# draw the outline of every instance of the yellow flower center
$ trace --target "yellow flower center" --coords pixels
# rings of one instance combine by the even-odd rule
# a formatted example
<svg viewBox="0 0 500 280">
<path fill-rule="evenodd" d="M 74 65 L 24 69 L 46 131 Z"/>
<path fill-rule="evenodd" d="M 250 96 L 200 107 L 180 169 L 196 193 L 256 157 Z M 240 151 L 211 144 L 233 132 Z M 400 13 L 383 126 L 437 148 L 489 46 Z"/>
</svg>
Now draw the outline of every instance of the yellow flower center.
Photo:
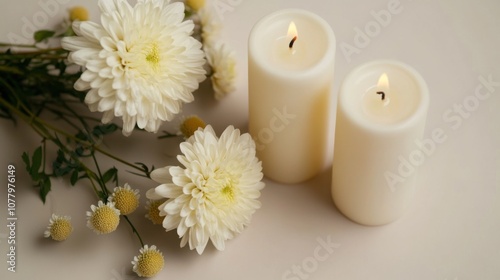
<svg viewBox="0 0 500 280">
<path fill-rule="evenodd" d="M 102 234 L 113 232 L 117 227 L 119 223 L 119 215 L 109 206 L 105 205 L 96 209 L 92 216 L 90 217 L 90 221 L 94 229 L 98 232 Z"/>
<path fill-rule="evenodd" d="M 206 126 L 205 122 L 203 120 L 196 116 L 192 116 L 187 118 L 181 123 L 180 130 L 186 139 L 187 138 L 191 137 L 198 128 L 205 128 Z"/>
<path fill-rule="evenodd" d="M 70 20 L 73 21 L 77 20 L 82 21 L 87 21 L 89 17 L 88 11 L 86 8 L 79 6 L 78 6 L 71 8 L 69 11 Z"/>
<path fill-rule="evenodd" d="M 222 194 L 228 201 L 233 202 L 234 200 L 234 188 L 233 186 L 229 184 L 222 188 L 221 191 Z"/>
<path fill-rule="evenodd" d="M 151 64 L 152 68 L 158 68 L 160 60 L 160 57 L 158 48 L 158 44 L 155 42 L 156 43 L 152 43 L 152 45 L 147 52 L 145 58 L 148 63 Z"/>
<path fill-rule="evenodd" d="M 162 51 L 160 42 L 153 38 L 138 38 L 137 41 L 131 42 L 126 46 L 126 52 L 122 54 L 122 66 L 126 71 L 130 71 L 130 74 L 134 77 L 144 79 L 149 83 L 158 83 L 157 78 L 163 74 L 161 65 L 162 59 Z M 146 91 L 146 96 L 149 96 Z"/>
<path fill-rule="evenodd" d="M 206 186 L 208 191 L 205 194 L 208 200 L 209 200 L 214 204 L 218 206 L 219 210 L 226 211 L 233 211 L 234 204 L 237 202 L 240 192 L 238 188 L 238 179 L 228 172 L 217 168 L 210 181 Z"/>
<path fill-rule="evenodd" d="M 139 200 L 138 200 L 136 195 L 132 190 L 126 189 L 120 189 L 114 193 L 112 200 L 115 202 L 115 207 L 119 210 L 122 215 L 127 215 L 131 213 L 136 210 L 139 205 Z"/>
<path fill-rule="evenodd" d="M 148 217 L 152 222 L 154 224 L 162 224 L 164 219 L 164 217 L 162 216 L 160 216 L 160 212 L 158 208 L 162 203 L 166 201 L 167 200 L 156 200 L 150 202 L 150 206 L 148 210 Z"/>
<path fill-rule="evenodd" d="M 164 259 L 161 253 L 155 250 L 147 250 L 138 257 L 137 270 L 138 275 L 144 277 L 151 277 L 155 275 L 163 269 L 164 263 Z"/>
<path fill-rule="evenodd" d="M 58 241 L 62 241 L 67 239 L 71 233 L 73 229 L 71 224 L 69 220 L 65 219 L 56 219 L 53 223 L 50 228 L 50 235 L 52 239 Z"/>
</svg>

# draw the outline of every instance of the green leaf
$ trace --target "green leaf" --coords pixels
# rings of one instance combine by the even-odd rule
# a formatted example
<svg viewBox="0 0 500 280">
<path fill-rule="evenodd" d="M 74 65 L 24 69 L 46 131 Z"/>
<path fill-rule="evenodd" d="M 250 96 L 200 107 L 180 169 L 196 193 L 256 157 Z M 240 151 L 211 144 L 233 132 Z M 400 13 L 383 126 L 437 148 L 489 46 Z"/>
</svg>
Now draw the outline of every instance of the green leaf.
<svg viewBox="0 0 500 280">
<path fill-rule="evenodd" d="M 107 201 L 108 197 L 103 191 L 98 191 L 98 192 L 97 194 L 100 199 L 104 201 Z"/>
<path fill-rule="evenodd" d="M 30 161 L 28 153 L 24 152 L 23 151 L 22 158 L 22 159 L 25 164 L 26 169 L 28 173 L 32 173 L 30 171 L 31 169 L 30 165 Z"/>
<path fill-rule="evenodd" d="M 40 196 L 44 204 L 45 204 L 47 194 L 50 192 L 51 188 L 51 182 L 49 177 L 45 174 L 42 175 L 44 175 L 39 184 L 40 190 Z"/>
<path fill-rule="evenodd" d="M 89 176 L 85 173 L 78 178 L 80 179 L 89 178 Z"/>
<path fill-rule="evenodd" d="M 112 178 L 115 183 L 117 180 L 117 174 L 118 170 L 114 167 L 105 172 L 102 177 L 103 183 L 105 183 L 105 184 L 111 180 Z"/>
<path fill-rule="evenodd" d="M 39 30 L 34 33 L 34 41 L 38 43 L 43 41 L 51 37 L 55 34 L 55 32 L 50 30 Z"/>
<path fill-rule="evenodd" d="M 71 167 L 67 165 L 67 160 L 63 151 L 62 150 L 58 150 L 57 152 L 57 156 L 52 165 L 54 175 L 57 177 L 63 176 L 69 173 L 72 169 Z"/>
<path fill-rule="evenodd" d="M 87 141 L 89 138 L 84 132 L 80 131 L 74 136 L 77 138 L 84 141 Z"/>
<path fill-rule="evenodd" d="M 78 146 L 75 150 L 76 155 L 79 157 L 83 156 L 85 152 L 85 150 L 82 146 Z"/>
<path fill-rule="evenodd" d="M 44 177 L 42 176 L 46 174 L 45 173 L 37 172 L 32 174 L 31 173 L 31 177 L 34 182 L 37 182 L 42 179 L 39 178 Z"/>
<path fill-rule="evenodd" d="M 115 132 L 118 128 L 119 127 L 115 124 L 111 123 L 110 124 L 106 124 L 97 126 L 93 128 L 92 134 L 97 137 L 98 137 L 109 134 Z"/>
<path fill-rule="evenodd" d="M 143 163 L 139 162 L 135 162 L 136 165 L 141 167 L 143 170 L 144 174 L 139 173 L 135 172 L 127 171 L 128 172 L 135 175 L 143 177 L 150 178 L 150 173 L 155 169 L 154 165 L 152 165 L 151 170 Z"/>
<path fill-rule="evenodd" d="M 79 178 L 79 174 L 78 170 L 74 170 L 70 178 L 70 182 L 72 186 L 74 186 L 78 180 Z"/>
<path fill-rule="evenodd" d="M 135 162 L 135 164 L 141 167 L 145 172 L 149 172 L 149 170 L 146 164 L 145 164 L 141 162 Z"/>
<path fill-rule="evenodd" d="M 32 158 L 32 163 L 30 171 L 29 171 L 31 175 L 33 178 L 36 177 L 39 172 L 42 162 L 42 148 L 40 145 L 34 152 Z"/>
<path fill-rule="evenodd" d="M 62 176 L 63 175 L 62 168 L 63 170 L 62 163 L 58 160 L 60 159 L 56 159 L 53 163 L 52 166 L 53 172 L 56 177 Z"/>
</svg>

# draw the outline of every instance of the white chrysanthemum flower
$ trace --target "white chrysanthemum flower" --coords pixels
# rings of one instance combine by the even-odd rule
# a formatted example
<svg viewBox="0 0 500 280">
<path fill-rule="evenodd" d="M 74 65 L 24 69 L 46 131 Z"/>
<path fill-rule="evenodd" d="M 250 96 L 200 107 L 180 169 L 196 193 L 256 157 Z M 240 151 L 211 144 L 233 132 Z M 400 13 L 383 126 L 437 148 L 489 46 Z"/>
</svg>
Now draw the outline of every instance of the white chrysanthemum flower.
<svg viewBox="0 0 500 280">
<path fill-rule="evenodd" d="M 215 94 L 215 98 L 218 100 L 222 98 L 229 93 L 233 92 L 235 88 L 234 84 L 236 76 L 236 61 L 234 57 L 234 52 L 228 50 L 224 44 L 218 44 L 213 47 L 211 46 L 206 46 L 204 49 L 206 53 L 207 60 L 213 71 L 211 77 L 212 84 Z"/>
<path fill-rule="evenodd" d="M 162 184 L 155 188 L 148 191 L 146 196 L 151 199 L 169 198 L 166 202 L 159 206 L 160 215 L 164 216 L 163 225 L 167 231 L 177 228 L 177 232 L 181 239 L 181 248 L 189 242 L 190 249 L 196 249 L 199 254 L 203 252 L 210 238 L 217 250 L 223 250 L 225 246 L 225 241 L 232 238 L 244 229 L 249 223 L 252 215 L 261 205 L 259 201 L 260 191 L 264 186 L 261 162 L 255 156 L 255 144 L 250 135 L 246 133 L 241 135 L 239 130 L 229 126 L 218 139 L 212 127 L 208 125 L 205 129 L 199 129 L 195 134 L 180 145 L 183 155 L 179 155 L 178 159 L 183 166 L 165 167 L 154 170 L 151 174 L 152 179 Z"/>
<path fill-rule="evenodd" d="M 111 196 L 108 197 L 108 202 L 115 202 L 115 207 L 119 210 L 121 215 L 127 215 L 133 212 L 138 208 L 140 195 L 137 189 L 133 190 L 128 183 L 125 183 L 123 187 L 115 187 Z"/>
<path fill-rule="evenodd" d="M 75 85 L 75 89 L 83 91 L 88 90 L 85 100 L 91 111 L 103 112 L 102 123 L 108 123 L 115 116 L 123 119 L 123 134 L 130 135 L 136 125 L 150 132 L 157 132 L 162 121 L 170 121 L 180 110 L 182 104 L 193 101 L 192 93 L 205 78 L 204 57 L 200 42 L 191 36 L 194 26 L 193 21 L 184 21 L 184 4 L 180 2 L 169 4 L 170 0 L 140 0 L 134 7 L 124 0 L 99 0 L 98 4 L 101 11 L 101 20 L 102 26 L 90 21 L 81 22 L 77 21 L 73 23 L 73 28 L 77 36 L 63 38 L 62 47 L 72 52 L 67 59 L 86 68 Z"/>
<path fill-rule="evenodd" d="M 71 218 L 68 216 L 59 216 L 55 214 L 52 214 L 51 218 L 49 221 L 49 225 L 44 233 L 44 237 L 48 238 L 49 237 L 50 237 L 54 240 L 58 241 L 62 241 L 67 239 L 71 233 L 73 229 L 71 223 Z"/>
<path fill-rule="evenodd" d="M 115 231 L 119 223 L 120 219 L 120 212 L 115 206 L 114 202 L 109 202 L 105 205 L 102 201 L 98 201 L 98 206 L 91 205 L 91 211 L 87 211 L 87 226 L 91 229 L 98 234 L 105 234 Z"/>
<path fill-rule="evenodd" d="M 197 13 L 201 27 L 201 37 L 205 46 L 211 44 L 216 41 L 215 37 L 219 34 L 221 28 L 221 24 L 218 20 L 214 18 L 212 10 L 207 7 L 203 7 L 205 8 L 200 9 Z"/>
<path fill-rule="evenodd" d="M 131 262 L 133 266 L 133 270 L 138 276 L 143 277 L 151 277 L 155 275 L 163 269 L 164 265 L 164 258 L 162 253 L 157 249 L 155 245 L 150 246 L 146 245 L 140 249 L 140 254 L 134 257 L 134 260 Z"/>
</svg>

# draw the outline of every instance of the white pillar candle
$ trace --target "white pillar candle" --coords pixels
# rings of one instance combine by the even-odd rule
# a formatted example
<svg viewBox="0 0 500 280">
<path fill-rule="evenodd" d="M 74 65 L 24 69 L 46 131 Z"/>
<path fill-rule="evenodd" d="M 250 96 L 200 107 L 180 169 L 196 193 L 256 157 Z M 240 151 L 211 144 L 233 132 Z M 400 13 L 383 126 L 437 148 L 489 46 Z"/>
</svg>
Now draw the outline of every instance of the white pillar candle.
<svg viewBox="0 0 500 280">
<path fill-rule="evenodd" d="M 406 172 L 400 174 L 402 159 L 406 159 L 419 149 L 415 141 L 421 138 L 423 134 L 429 102 L 429 95 L 425 80 L 412 68 L 396 61 L 375 61 L 358 67 L 348 74 L 342 84 L 338 98 L 332 178 L 332 197 L 338 209 L 350 219 L 363 225 L 381 225 L 391 222 L 400 217 L 411 201 L 414 191 L 414 181 L 416 172 Z"/>
<path fill-rule="evenodd" d="M 333 79 L 335 50 L 335 38 L 332 30 L 322 18 L 308 11 L 293 9 L 287 9 L 270 14 L 259 21 L 251 31 L 248 46 L 249 104 L 249 130 L 256 142 L 258 158 L 263 162 L 263 173 L 270 179 L 285 183 L 297 183 L 311 178 L 323 170 L 328 162 L 330 98 Z"/>
</svg>

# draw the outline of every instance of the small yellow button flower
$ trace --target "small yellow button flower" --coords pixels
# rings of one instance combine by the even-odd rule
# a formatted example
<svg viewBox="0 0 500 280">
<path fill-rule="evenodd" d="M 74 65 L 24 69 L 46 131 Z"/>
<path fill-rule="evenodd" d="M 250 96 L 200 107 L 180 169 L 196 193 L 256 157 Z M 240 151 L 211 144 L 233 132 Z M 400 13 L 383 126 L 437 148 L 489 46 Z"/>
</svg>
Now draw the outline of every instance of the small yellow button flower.
<svg viewBox="0 0 500 280">
<path fill-rule="evenodd" d="M 79 6 L 78 6 L 71 8 L 69 11 L 70 20 L 73 21 L 77 20 L 82 21 L 87 21 L 89 18 L 89 14 L 87 9 L 83 7 Z"/>
<path fill-rule="evenodd" d="M 166 201 L 166 199 L 162 199 L 158 200 L 151 200 L 147 201 L 146 207 L 147 212 L 145 216 L 147 219 L 151 220 L 153 224 L 162 224 L 164 219 L 164 216 L 160 216 L 160 212 L 158 208 L 158 207 Z"/>
<path fill-rule="evenodd" d="M 190 7 L 195 11 L 197 11 L 204 7 L 205 5 L 205 0 L 186 0 L 186 4 Z"/>
<path fill-rule="evenodd" d="M 157 249 L 155 245 L 150 246 L 146 245 L 140 249 L 140 254 L 137 256 L 135 256 L 132 262 L 133 267 L 133 271 L 140 277 L 151 277 L 155 275 L 163 269 L 164 265 L 164 258 L 161 252 Z"/>
<path fill-rule="evenodd" d="M 44 233 L 45 238 L 51 237 L 53 240 L 58 241 L 62 241 L 67 239 L 71 233 L 73 229 L 71 223 L 71 218 L 68 216 L 59 216 L 55 214 L 51 214 L 53 215 L 49 221 L 49 225 Z"/>
<path fill-rule="evenodd" d="M 114 202 L 109 202 L 105 205 L 102 201 L 98 201 L 98 206 L 91 205 L 91 211 L 87 211 L 87 226 L 92 229 L 98 234 L 105 234 L 115 231 L 119 223 L 120 219 L 120 212 L 115 206 Z"/>
<path fill-rule="evenodd" d="M 198 128 L 205 128 L 206 124 L 202 119 L 197 116 L 192 115 L 184 119 L 180 126 L 180 130 L 186 139 L 187 138 L 191 137 Z"/>
<path fill-rule="evenodd" d="M 123 187 L 116 187 L 113 192 L 113 193 L 108 199 L 109 202 L 115 202 L 115 207 L 119 210 L 121 215 L 127 215 L 133 212 L 138 208 L 139 204 L 139 199 L 140 195 L 138 190 L 134 190 L 130 188 L 129 184 L 125 183 Z"/>
</svg>

